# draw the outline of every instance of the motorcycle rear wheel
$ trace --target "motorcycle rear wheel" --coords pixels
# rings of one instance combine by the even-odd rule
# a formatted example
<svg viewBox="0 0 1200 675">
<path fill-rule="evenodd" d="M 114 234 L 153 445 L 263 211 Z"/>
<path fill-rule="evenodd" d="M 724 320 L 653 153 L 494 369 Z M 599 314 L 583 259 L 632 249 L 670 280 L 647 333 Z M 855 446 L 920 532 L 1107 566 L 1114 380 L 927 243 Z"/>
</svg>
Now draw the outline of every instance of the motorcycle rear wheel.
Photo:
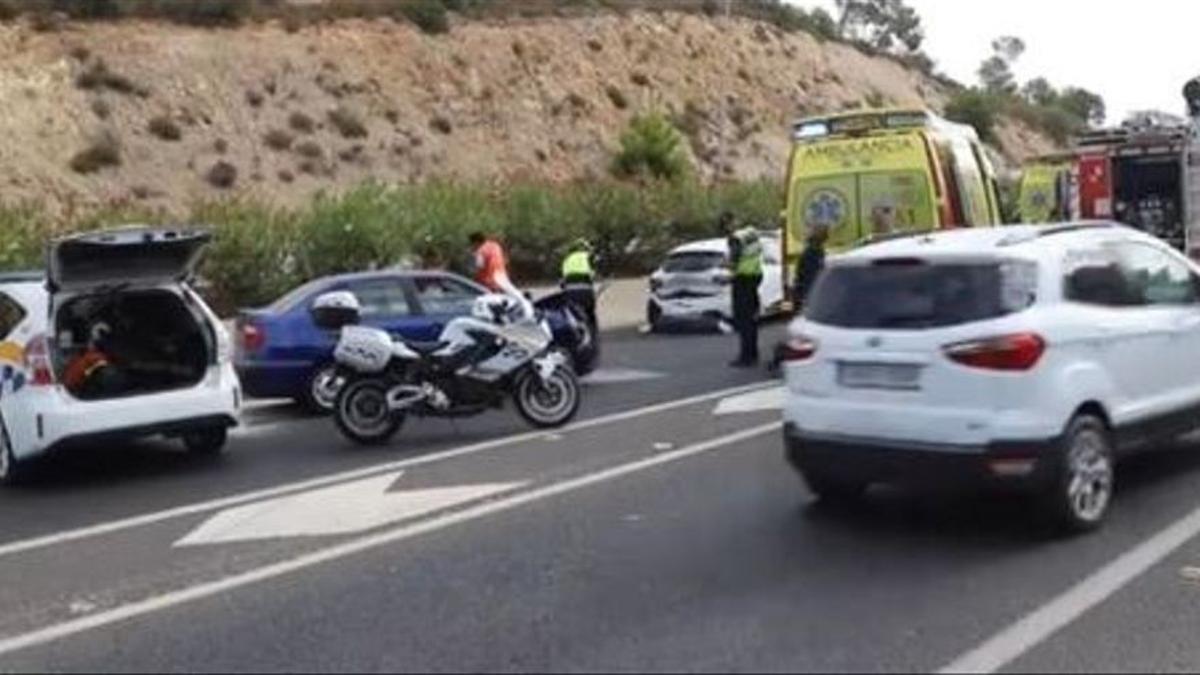
<svg viewBox="0 0 1200 675">
<path fill-rule="evenodd" d="M 347 438 L 361 445 L 368 446 L 376 446 L 386 444 L 399 432 L 405 420 L 404 414 L 389 411 L 387 397 L 390 386 L 385 380 L 378 378 L 367 378 L 348 382 L 339 393 L 334 412 L 334 418 L 339 431 Z"/>
<path fill-rule="evenodd" d="M 529 371 L 518 380 L 514 393 L 514 402 L 519 413 L 528 423 L 537 428 L 545 429 L 562 427 L 571 422 L 577 414 L 581 404 L 581 387 L 578 377 L 569 367 L 558 367 L 548 380 L 544 381 L 535 373 Z"/>
</svg>

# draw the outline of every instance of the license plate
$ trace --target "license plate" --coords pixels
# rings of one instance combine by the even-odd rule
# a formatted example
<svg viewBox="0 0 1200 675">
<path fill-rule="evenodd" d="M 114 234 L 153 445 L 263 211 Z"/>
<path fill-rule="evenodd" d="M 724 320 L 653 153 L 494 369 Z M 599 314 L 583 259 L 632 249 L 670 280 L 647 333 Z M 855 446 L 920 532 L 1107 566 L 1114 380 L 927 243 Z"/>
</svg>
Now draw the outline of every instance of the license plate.
<svg viewBox="0 0 1200 675">
<path fill-rule="evenodd" d="M 909 391 L 920 389 L 921 367 L 916 365 L 896 364 L 849 363 L 839 363 L 838 368 L 838 381 L 841 386 L 853 389 L 876 389 Z"/>
</svg>

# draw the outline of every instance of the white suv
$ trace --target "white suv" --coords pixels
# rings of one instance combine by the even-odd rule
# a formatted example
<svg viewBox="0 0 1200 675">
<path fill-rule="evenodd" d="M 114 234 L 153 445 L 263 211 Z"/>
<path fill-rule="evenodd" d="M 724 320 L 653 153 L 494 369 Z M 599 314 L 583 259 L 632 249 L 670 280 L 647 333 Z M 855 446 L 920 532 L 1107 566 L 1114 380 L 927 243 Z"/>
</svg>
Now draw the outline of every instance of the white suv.
<svg viewBox="0 0 1200 675">
<path fill-rule="evenodd" d="M 1115 460 L 1127 453 L 1152 448 L 1196 428 L 1200 420 L 1200 268 L 1158 240 L 1134 230 L 1102 222 L 1052 227 L 1022 226 L 917 235 L 872 245 L 830 260 L 803 316 L 792 324 L 785 352 L 787 456 L 819 498 L 857 498 L 874 483 L 920 484 L 966 480 L 1033 489 L 1056 522 L 1076 532 L 1095 528 L 1105 519 L 1113 493 Z"/>
<path fill-rule="evenodd" d="M 199 231 L 137 228 L 87 234 L 54 243 L 46 272 L 0 276 L 0 483 L 14 480 L 27 461 L 71 441 L 164 435 L 181 438 L 192 452 L 214 455 L 224 447 L 228 429 L 238 423 L 242 392 L 232 365 L 232 343 L 223 325 L 187 283 L 209 235 Z"/>
</svg>

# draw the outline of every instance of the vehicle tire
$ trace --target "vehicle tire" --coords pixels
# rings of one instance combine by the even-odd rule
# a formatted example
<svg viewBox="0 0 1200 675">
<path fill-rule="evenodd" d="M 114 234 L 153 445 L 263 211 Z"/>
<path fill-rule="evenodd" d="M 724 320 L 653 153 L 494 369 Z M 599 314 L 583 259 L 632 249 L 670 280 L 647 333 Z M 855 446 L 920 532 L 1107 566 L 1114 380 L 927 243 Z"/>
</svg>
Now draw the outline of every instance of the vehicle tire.
<svg viewBox="0 0 1200 675">
<path fill-rule="evenodd" d="M 1112 502 L 1115 482 L 1115 465 L 1110 432 L 1103 420 L 1090 414 L 1075 416 L 1069 424 L 1061 442 L 1059 464 L 1053 482 L 1042 497 L 1044 511 L 1051 519 L 1051 524 L 1067 534 L 1080 534 L 1096 530 L 1103 524 Z"/>
<path fill-rule="evenodd" d="M 18 460 L 14 455 L 11 442 L 5 425 L 0 420 L 0 485 L 8 486 L 17 485 L 22 481 L 25 475 L 26 464 Z"/>
<path fill-rule="evenodd" d="M 302 406 L 311 413 L 318 415 L 328 415 L 332 414 L 337 404 L 338 390 L 330 388 L 330 379 L 337 377 L 337 367 L 333 364 L 326 364 L 315 369 L 306 382 L 305 390 L 298 399 Z"/>
<path fill-rule="evenodd" d="M 821 471 L 806 469 L 801 472 L 804 482 L 820 502 L 828 504 L 836 504 L 848 505 L 860 502 L 863 498 L 869 486 L 866 482 L 833 477 Z"/>
<path fill-rule="evenodd" d="M 559 367 L 545 383 L 535 372 L 527 372 L 517 382 L 514 393 L 514 401 L 519 414 L 532 426 L 545 429 L 562 427 L 574 419 L 581 405 L 581 388 L 578 376 L 569 368 Z"/>
<path fill-rule="evenodd" d="M 646 311 L 647 319 L 647 325 L 652 333 L 660 332 L 661 328 L 662 312 L 661 308 L 655 302 L 648 302 Z"/>
<path fill-rule="evenodd" d="M 600 353 L 599 336 L 595 328 L 585 321 L 582 325 L 582 330 L 587 331 L 587 335 L 579 342 L 581 343 L 570 355 L 574 370 L 578 376 L 583 377 L 593 372 L 598 364 Z"/>
<path fill-rule="evenodd" d="M 182 440 L 188 452 L 194 455 L 210 457 L 218 456 L 223 453 L 228 441 L 228 430 L 224 427 L 213 427 L 213 428 L 194 431 L 184 434 Z"/>
<path fill-rule="evenodd" d="M 387 396 L 390 387 L 385 380 L 378 378 L 366 378 L 350 381 L 344 386 L 339 394 L 334 412 L 335 422 L 340 432 L 347 438 L 361 445 L 374 446 L 386 444 L 399 432 L 405 419 L 403 414 L 393 413 L 388 409 Z"/>
</svg>

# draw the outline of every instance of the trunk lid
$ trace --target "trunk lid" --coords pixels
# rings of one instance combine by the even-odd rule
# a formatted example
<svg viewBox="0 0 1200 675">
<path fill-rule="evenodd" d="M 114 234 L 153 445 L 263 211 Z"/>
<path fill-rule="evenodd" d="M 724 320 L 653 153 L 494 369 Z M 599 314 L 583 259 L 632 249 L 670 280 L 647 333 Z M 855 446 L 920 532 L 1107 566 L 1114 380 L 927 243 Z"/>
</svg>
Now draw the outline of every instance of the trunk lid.
<svg viewBox="0 0 1200 675">
<path fill-rule="evenodd" d="M 133 227 L 82 234 L 57 241 L 50 248 L 48 264 L 48 281 L 52 292 L 86 292 L 119 286 L 146 288 L 187 282 L 192 278 L 204 248 L 211 241 L 211 234 L 205 230 L 193 228 L 164 228 Z"/>
<path fill-rule="evenodd" d="M 797 372 L 793 385 L 813 395 L 863 403 L 962 408 L 987 408 L 995 405 L 997 382 L 1010 376 L 956 365 L 946 355 L 947 346 L 1020 331 L 1024 323 L 1018 315 L 1036 301 L 1037 271 L 1033 262 L 994 260 L 883 260 L 874 264 L 832 266 L 818 285 L 804 319 L 794 329 L 817 343 L 816 355 L 809 367 Z"/>
</svg>

